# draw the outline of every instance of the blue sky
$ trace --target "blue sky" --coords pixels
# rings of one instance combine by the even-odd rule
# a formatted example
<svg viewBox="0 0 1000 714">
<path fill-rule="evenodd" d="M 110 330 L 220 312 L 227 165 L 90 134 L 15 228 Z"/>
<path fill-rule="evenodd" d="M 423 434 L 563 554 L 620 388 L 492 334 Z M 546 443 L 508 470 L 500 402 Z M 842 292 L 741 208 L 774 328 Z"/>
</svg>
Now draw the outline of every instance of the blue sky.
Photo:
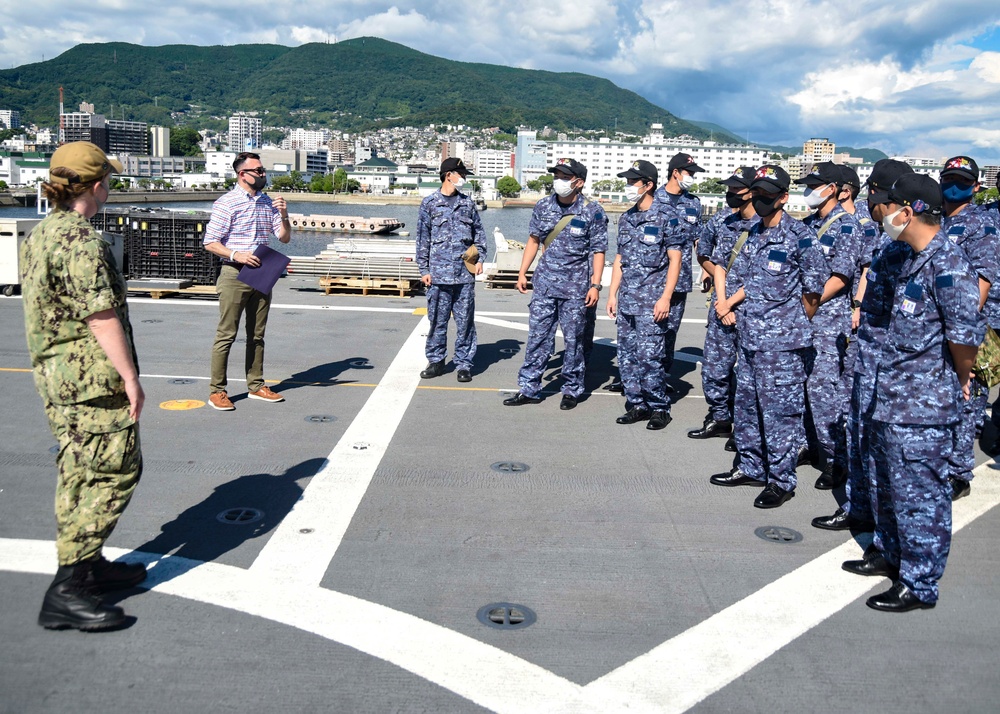
<svg viewBox="0 0 1000 714">
<path fill-rule="evenodd" d="M 0 7 L 0 67 L 10 67 L 50 58 L 81 42 L 127 41 L 145 45 L 184 44 L 210 45 L 265 42 L 289 45 L 375 35 L 450 59 L 559 71 L 578 71 L 607 78 L 686 119 L 711 121 L 758 142 L 796 145 L 813 136 L 828 137 L 840 145 L 877 147 L 888 153 L 936 157 L 967 153 L 983 164 L 1000 164 L 1000 4 L 994 0 L 915 0 L 905 3 L 882 0 L 756 0 L 752 2 L 655 0 L 495 0 L 491 2 L 340 0 L 332 2 L 220 0 L 211 3 L 176 0 L 157 6 L 120 0 L 98 0 L 77 4 L 40 0 L 30 3 L 3 3 Z"/>
</svg>

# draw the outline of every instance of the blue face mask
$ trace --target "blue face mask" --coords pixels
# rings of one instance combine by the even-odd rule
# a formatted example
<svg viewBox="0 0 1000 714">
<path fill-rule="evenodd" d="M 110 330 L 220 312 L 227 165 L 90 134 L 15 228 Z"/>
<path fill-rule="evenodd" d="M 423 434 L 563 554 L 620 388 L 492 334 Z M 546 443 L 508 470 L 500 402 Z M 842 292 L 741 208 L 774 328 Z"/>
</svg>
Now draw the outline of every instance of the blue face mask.
<svg viewBox="0 0 1000 714">
<path fill-rule="evenodd" d="M 972 185 L 966 185 L 955 182 L 941 183 L 942 192 L 945 199 L 951 203 L 960 203 L 968 200 L 973 196 L 974 188 Z"/>
</svg>

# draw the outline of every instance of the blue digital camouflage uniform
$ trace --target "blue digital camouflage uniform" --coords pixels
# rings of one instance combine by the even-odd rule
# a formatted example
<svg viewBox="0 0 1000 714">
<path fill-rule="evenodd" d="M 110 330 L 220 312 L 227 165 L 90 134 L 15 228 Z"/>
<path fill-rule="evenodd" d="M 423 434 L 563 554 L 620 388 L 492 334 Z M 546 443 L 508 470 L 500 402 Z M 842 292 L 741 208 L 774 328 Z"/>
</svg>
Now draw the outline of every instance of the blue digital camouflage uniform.
<svg viewBox="0 0 1000 714">
<path fill-rule="evenodd" d="M 663 185 L 654 192 L 654 203 L 651 210 L 658 210 L 661 214 L 661 223 L 666 233 L 678 232 L 683 236 L 685 243 L 682 253 L 681 271 L 671 302 L 670 312 L 667 322 L 665 367 L 668 373 L 672 369 L 677 334 L 683 319 L 687 296 L 691 292 L 693 283 L 692 264 L 692 255 L 700 230 L 701 203 L 697 197 L 685 191 L 678 195 L 669 194 Z"/>
<path fill-rule="evenodd" d="M 590 285 L 594 253 L 606 253 L 608 245 L 607 216 L 598 204 L 578 196 L 572 204 L 564 207 L 553 193 L 536 203 L 529 225 L 529 235 L 537 237 L 542 244 L 564 215 L 573 214 L 573 218 L 544 251 L 533 274 L 533 294 L 529 306 L 529 331 L 524 362 L 518 374 L 519 392 L 528 397 L 537 397 L 541 389 L 541 377 L 552 350 L 557 323 L 563 332 L 564 354 L 561 372 L 563 380 L 562 393 L 577 398 L 583 393 L 585 366 L 583 350 L 583 334 L 585 327 L 585 298 Z"/>
<path fill-rule="evenodd" d="M 456 329 L 454 365 L 459 370 L 470 370 L 478 346 L 474 321 L 475 301 L 475 277 L 466 267 L 461 256 L 473 243 L 479 252 L 479 263 L 483 262 L 487 254 L 486 238 L 479 215 L 472 200 L 460 192 L 451 197 L 445 196 L 439 190 L 423 199 L 419 208 L 416 244 L 416 257 L 421 275 L 431 275 L 432 284 L 426 289 L 428 318 L 430 325 L 425 350 L 426 357 L 431 363 L 444 361 L 447 355 L 447 332 L 449 317 L 454 314 Z"/>
<path fill-rule="evenodd" d="M 710 420 L 733 422 L 732 405 L 735 394 L 735 371 L 738 354 L 736 327 L 724 325 L 714 310 L 718 297 L 713 289 L 709 306 L 702 366 L 702 383 Z M 748 231 L 751 224 L 758 220 L 755 216 L 748 220 L 742 218 L 738 212 L 719 211 L 705 225 L 698 243 L 697 254 L 724 269 L 729 267 L 733 249 L 744 231 Z"/>
<path fill-rule="evenodd" d="M 42 399 L 51 430 L 58 442 L 57 464 L 59 473 L 55 502 L 58 562 L 62 566 L 73 565 L 98 556 L 135 490 L 143 470 L 138 423 L 132 419 L 124 382 L 84 320 L 90 316 L 112 308 L 120 322 L 137 370 L 138 366 L 126 301 L 126 283 L 107 244 L 79 212 L 57 209 L 39 223 L 19 249 L 26 332 L 36 388 Z"/>
<path fill-rule="evenodd" d="M 990 283 L 990 293 L 1000 296 L 1000 249 L 998 245 L 996 229 L 982 213 L 970 205 L 955 215 L 942 218 L 942 229 L 951 241 L 960 247 L 972 266 L 974 275 Z M 950 476 L 967 482 L 972 479 L 975 466 L 975 444 L 976 432 L 980 429 L 985 418 L 985 410 L 989 395 L 989 386 L 978 378 L 973 378 L 970 383 L 971 400 L 962 403 L 963 411 L 962 419 L 956 428 L 956 443 L 950 458 Z M 983 319 L 988 322 L 990 306 L 984 304 Z"/>
<path fill-rule="evenodd" d="M 795 488 L 797 453 L 804 440 L 805 383 L 812 359 L 812 329 L 802 302 L 803 293 L 821 293 L 829 272 L 812 230 L 784 212 L 777 226 L 767 229 L 759 220 L 751 228 L 749 237 L 726 279 L 727 296 L 735 295 L 742 287 L 746 298 L 738 305 L 737 318 L 739 361 L 734 411 L 734 433 L 742 471 L 748 477 L 776 484 L 786 492 Z"/>
<path fill-rule="evenodd" d="M 871 428 L 871 452 L 875 470 L 873 507 L 877 518 L 874 543 L 889 565 L 900 569 L 900 581 L 924 603 L 935 603 L 950 547 L 952 518 L 952 494 L 948 479 L 948 459 L 954 446 L 954 431 L 961 418 L 963 397 L 947 342 L 978 347 L 985 334 L 978 307 L 979 288 L 967 257 L 941 230 L 925 248 L 905 261 L 895 288 L 893 312 L 879 360 Z"/>
<path fill-rule="evenodd" d="M 838 205 L 826 216 L 821 218 L 816 212 L 802 221 L 816 233 L 819 246 L 827 262 L 828 272 L 843 277 L 847 286 L 828 301 L 820 305 L 812 321 L 814 340 L 815 359 L 807 384 L 808 408 L 816 441 L 816 451 L 825 465 L 837 465 L 846 468 L 846 447 L 843 428 L 844 416 L 849 397 L 843 377 L 851 328 L 851 301 L 854 294 L 851 289 L 861 256 L 863 231 L 853 216 Z"/>
<path fill-rule="evenodd" d="M 893 306 L 895 286 L 905 261 L 913 252 L 908 244 L 884 237 L 884 241 L 872 259 L 867 276 L 867 284 L 861 307 L 860 322 L 857 332 L 858 358 L 854 366 L 850 407 L 847 419 L 848 478 L 845 487 L 846 498 L 843 508 L 847 513 L 862 521 L 874 522 L 871 485 L 874 477 L 874 467 L 870 447 L 870 426 L 874 405 L 874 394 L 879 355 L 885 341 Z"/>
<path fill-rule="evenodd" d="M 875 252 L 881 244 L 881 229 L 868 213 L 867 202 L 861 202 L 865 207 L 864 216 L 860 210 L 854 216 L 861 227 L 862 232 L 861 245 L 858 262 L 851 285 L 850 297 L 852 301 L 858 292 L 860 281 L 864 271 L 871 263 Z M 853 386 L 853 373 L 858 354 L 858 342 L 855 329 L 848 343 L 847 354 L 844 366 L 843 380 L 845 393 L 851 393 Z"/>
<path fill-rule="evenodd" d="M 618 253 L 620 257 L 621 277 L 617 297 L 617 357 L 625 397 L 633 408 L 670 411 L 670 404 L 666 390 L 667 373 L 665 369 L 667 320 L 656 322 L 653 318 L 654 305 L 663 296 L 669 265 L 668 252 L 673 252 L 680 259 L 679 252 L 684 249 L 685 239 L 678 231 L 664 232 L 660 224 L 661 216 L 654 206 L 642 212 L 634 206 L 621 216 L 618 222 Z"/>
</svg>

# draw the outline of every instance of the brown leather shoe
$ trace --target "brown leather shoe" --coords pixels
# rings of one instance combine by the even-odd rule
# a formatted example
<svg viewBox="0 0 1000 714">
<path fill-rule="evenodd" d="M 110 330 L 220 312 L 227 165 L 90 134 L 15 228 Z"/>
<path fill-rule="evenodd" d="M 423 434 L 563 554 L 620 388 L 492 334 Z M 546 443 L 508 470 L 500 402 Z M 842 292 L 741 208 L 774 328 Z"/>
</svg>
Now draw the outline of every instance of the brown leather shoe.
<svg viewBox="0 0 1000 714">
<path fill-rule="evenodd" d="M 209 402 L 214 409 L 222 411 L 228 411 L 235 410 L 235 407 L 225 392 L 215 392 L 210 395 Z"/>
<path fill-rule="evenodd" d="M 256 391 L 247 393 L 250 399 L 256 399 L 272 403 L 283 402 L 285 398 L 273 391 L 266 385 Z"/>
</svg>

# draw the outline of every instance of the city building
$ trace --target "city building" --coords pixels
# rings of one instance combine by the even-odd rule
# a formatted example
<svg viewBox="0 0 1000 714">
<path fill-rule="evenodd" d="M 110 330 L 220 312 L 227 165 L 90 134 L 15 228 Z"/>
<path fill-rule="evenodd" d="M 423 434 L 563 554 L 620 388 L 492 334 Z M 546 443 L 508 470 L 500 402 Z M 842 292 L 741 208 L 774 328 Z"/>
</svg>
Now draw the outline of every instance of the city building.
<svg viewBox="0 0 1000 714">
<path fill-rule="evenodd" d="M 152 156 L 161 157 L 166 157 L 170 156 L 170 128 L 155 126 L 150 128 L 151 140 L 151 147 L 150 152 Z"/>
<path fill-rule="evenodd" d="M 466 143 L 459 141 L 443 141 L 441 144 L 441 162 L 449 158 L 456 158 L 461 159 L 464 163 L 468 164 L 469 162 L 466 156 Z"/>
<path fill-rule="evenodd" d="M 11 110 L 0 109 L 0 129 L 15 129 L 21 126 L 19 111 Z"/>
<path fill-rule="evenodd" d="M 836 150 L 836 145 L 827 138 L 812 138 L 803 143 L 803 150 L 802 159 L 804 164 L 810 164 L 828 161 L 833 161 Z"/>
<path fill-rule="evenodd" d="M 237 177 L 231 165 L 235 160 L 237 152 L 233 151 L 209 151 L 205 153 L 205 172 L 215 177 L 220 180 Z"/>
<path fill-rule="evenodd" d="M 521 186 L 525 186 L 529 181 L 536 180 L 547 171 L 546 157 L 548 145 L 543 141 L 537 140 L 537 131 L 518 129 L 515 153 L 514 177 Z"/>
<path fill-rule="evenodd" d="M 472 151 L 472 158 L 471 165 L 474 173 L 478 175 L 493 176 L 512 176 L 514 168 L 514 152 L 489 149 Z"/>
<path fill-rule="evenodd" d="M 258 117 L 248 115 L 244 113 L 238 113 L 228 118 L 229 134 L 228 145 L 231 150 L 239 152 L 250 151 L 260 148 L 262 137 L 262 120 Z"/>
<path fill-rule="evenodd" d="M 768 161 L 769 152 L 754 146 L 722 144 L 710 141 L 701 142 L 692 139 L 682 140 L 665 140 L 660 143 L 644 142 L 640 143 L 614 142 L 607 138 L 603 138 L 598 141 L 582 141 L 578 140 L 556 141 L 547 144 L 541 174 L 559 158 L 572 158 L 584 164 L 588 170 L 587 186 L 592 185 L 594 181 L 616 180 L 617 174 L 626 171 L 635 160 L 642 159 L 651 162 L 656 166 L 663 183 L 667 178 L 667 170 L 671 157 L 680 152 L 688 153 L 706 173 L 696 175 L 698 180 L 709 178 L 723 179 L 729 177 L 740 166 L 760 166 Z M 523 185 L 527 182 L 518 181 Z"/>
<path fill-rule="evenodd" d="M 64 113 L 60 115 L 60 127 L 64 142 L 83 141 L 92 142 L 108 153 L 117 155 L 132 154 L 144 155 L 149 153 L 149 138 L 148 125 L 144 122 L 106 119 L 104 115 L 84 111 Z"/>
<path fill-rule="evenodd" d="M 331 141 L 333 135 L 329 129 L 322 128 L 317 130 L 297 129 L 291 130 L 282 141 L 280 145 L 281 149 L 301 149 L 309 151 L 314 151 L 321 148 L 327 148 L 327 144 Z"/>
<path fill-rule="evenodd" d="M 110 119 L 106 121 L 107 135 L 107 146 L 102 148 L 108 153 L 116 155 L 120 157 L 126 155 L 149 155 L 150 134 L 147 123 Z"/>
<path fill-rule="evenodd" d="M 186 165 L 185 157 L 169 157 L 142 155 L 126 155 L 121 158 L 125 175 L 141 178 L 161 178 L 168 174 L 174 174 L 183 173 Z"/>
</svg>

